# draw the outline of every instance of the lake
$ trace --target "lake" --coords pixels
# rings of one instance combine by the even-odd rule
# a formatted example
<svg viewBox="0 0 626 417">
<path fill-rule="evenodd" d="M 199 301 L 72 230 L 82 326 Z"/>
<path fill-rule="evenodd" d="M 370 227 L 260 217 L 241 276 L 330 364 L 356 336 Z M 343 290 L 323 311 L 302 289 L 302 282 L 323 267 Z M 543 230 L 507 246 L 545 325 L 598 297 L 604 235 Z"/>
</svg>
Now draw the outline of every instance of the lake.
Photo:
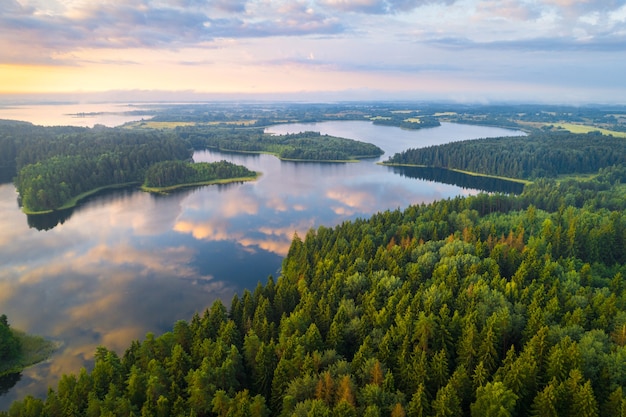
<svg viewBox="0 0 626 417">
<path fill-rule="evenodd" d="M 122 354 L 133 339 L 143 339 L 147 331 L 157 334 L 170 330 L 177 319 L 190 319 L 194 312 L 202 312 L 219 298 L 228 306 L 233 295 L 255 287 L 259 281 L 264 283 L 269 275 L 277 277 L 294 233 L 304 236 L 309 229 L 322 225 L 331 226 L 359 217 L 368 217 L 374 213 L 479 192 L 463 179 L 436 181 L 422 173 L 377 165 L 378 159 L 343 164 L 282 162 L 270 155 L 245 155 L 203 151 L 194 154 L 195 161 L 229 160 L 263 173 L 253 182 L 185 189 L 166 196 L 156 196 L 133 189 L 114 190 L 89 198 L 75 209 L 52 216 L 29 218 L 19 210 L 13 184 L 0 184 L 0 312 L 7 315 L 12 326 L 59 342 L 62 346 L 52 358 L 0 383 L 0 409 L 7 409 L 10 403 L 27 395 L 44 397 L 50 384 L 55 387 L 62 373 L 77 373 L 81 367 L 90 368 L 95 347 L 102 344 Z M 269 131 L 279 133 L 308 130 L 375 143 L 386 151 L 382 160 L 403 149 L 458 140 L 495 136 L 520 135 L 524 132 L 488 127 L 448 124 L 436 128 L 413 131 L 358 121 L 273 126 Z"/>
</svg>

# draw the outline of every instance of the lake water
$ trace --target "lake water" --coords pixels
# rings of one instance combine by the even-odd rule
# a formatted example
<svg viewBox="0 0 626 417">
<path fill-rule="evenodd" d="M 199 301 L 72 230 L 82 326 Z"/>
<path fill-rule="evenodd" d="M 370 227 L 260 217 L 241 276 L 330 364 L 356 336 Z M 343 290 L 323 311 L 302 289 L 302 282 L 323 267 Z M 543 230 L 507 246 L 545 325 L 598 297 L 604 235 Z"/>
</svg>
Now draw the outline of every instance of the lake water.
<svg viewBox="0 0 626 417">
<path fill-rule="evenodd" d="M 270 155 L 239 155 L 205 151 L 194 154 L 195 161 L 229 160 L 263 173 L 255 182 L 203 187 L 179 191 L 166 196 L 155 196 L 132 189 L 110 191 L 89 199 L 75 209 L 55 216 L 28 218 L 18 208 L 13 184 L 0 184 L 0 313 L 6 314 L 14 327 L 58 341 L 62 346 L 49 361 L 32 367 L 0 384 L 0 409 L 7 409 L 10 403 L 29 394 L 44 397 L 50 384 L 55 387 L 61 374 L 78 372 L 83 365 L 89 369 L 96 346 L 103 345 L 122 353 L 133 339 L 142 339 L 147 332 L 161 333 L 170 329 L 177 319 L 190 319 L 194 312 L 201 312 L 219 298 L 228 305 L 233 295 L 267 280 L 268 275 L 278 276 L 282 260 L 295 232 L 303 236 L 308 229 L 322 225 L 332 226 L 357 217 L 368 217 L 375 212 L 479 192 L 474 188 L 420 179 L 424 174 L 377 165 L 376 160 L 339 164 L 282 162 Z M 274 126 L 269 130 L 277 133 L 310 130 L 375 143 L 387 152 L 383 159 L 400 150 L 456 140 L 493 136 L 518 135 L 522 132 L 486 127 L 446 124 L 436 128 L 414 131 L 372 125 L 368 122 L 326 122 L 315 124 Z"/>
<path fill-rule="evenodd" d="M 57 103 L 45 104 L 4 104 L 0 102 L 0 119 L 29 121 L 34 124 L 43 126 L 64 125 L 87 127 L 92 127 L 97 124 L 113 127 L 132 121 L 139 120 L 143 117 L 147 118 L 151 116 L 142 116 L 141 113 L 149 104 L 91 103 L 69 103 L 61 104 Z"/>
</svg>

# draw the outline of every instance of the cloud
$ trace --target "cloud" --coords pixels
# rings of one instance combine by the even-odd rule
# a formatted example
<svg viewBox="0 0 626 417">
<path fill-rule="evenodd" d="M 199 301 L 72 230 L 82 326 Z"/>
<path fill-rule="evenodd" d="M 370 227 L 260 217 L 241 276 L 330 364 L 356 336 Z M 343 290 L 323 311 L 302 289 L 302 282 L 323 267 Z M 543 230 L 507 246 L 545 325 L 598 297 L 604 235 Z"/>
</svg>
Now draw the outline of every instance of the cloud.
<svg viewBox="0 0 626 417">
<path fill-rule="evenodd" d="M 616 0 L 602 1 L 541 0 L 534 2 L 507 0 L 332 0 L 304 1 L 264 0 L 173 0 L 149 2 L 145 0 L 97 2 L 50 1 L 44 6 L 40 3 L 20 3 L 15 0 L 1 0 L 0 22 L 3 32 L 0 36 L 0 60 L 14 62 L 57 62 L 66 66 L 72 59 L 64 53 L 89 48 L 148 48 L 175 49 L 200 46 L 206 47 L 223 38 L 233 39 L 351 34 L 382 28 L 392 36 L 399 31 L 392 20 L 382 21 L 373 15 L 403 16 L 413 28 L 440 39 L 462 39 L 522 42 L 533 32 L 538 39 L 558 37 L 565 39 L 593 39 L 592 46 L 609 41 L 609 49 L 622 40 L 626 18 L 623 2 Z M 432 14 L 414 12 L 426 7 Z M 512 26 L 501 26 L 508 22 L 518 22 Z M 498 38 L 494 31 L 498 31 L 506 39 Z M 206 61 L 186 60 L 192 63 Z"/>
<path fill-rule="evenodd" d="M 455 2 L 455 0 L 320 0 L 320 4 L 338 10 L 345 12 L 357 12 L 371 14 L 381 14 L 407 12 L 426 5 L 438 4 L 449 5 Z"/>
<path fill-rule="evenodd" d="M 14 92 L 155 89 L 206 92 L 235 92 L 256 93 L 310 91 L 393 91 L 431 94 L 432 86 L 458 84 L 483 74 L 483 79 L 509 80 L 511 84 L 526 82 L 531 74 L 552 72 L 558 59 L 572 68 L 594 62 L 595 67 L 585 76 L 585 80 L 601 79 L 602 62 L 610 59 L 621 71 L 623 64 L 606 54 L 623 53 L 626 45 L 626 6 L 622 0 L 529 0 L 109 0 L 103 3 L 78 0 L 0 0 L 0 66 L 0 81 Z M 569 86 L 580 90 L 580 82 Z M 434 85 L 433 74 L 440 78 Z M 594 81 L 586 91 L 593 91 Z M 519 58 L 522 54 L 531 65 Z M 524 79 L 515 78 L 526 72 Z"/>
<path fill-rule="evenodd" d="M 501 51 L 509 51 L 513 50 L 526 51 L 549 52 L 585 51 L 594 52 L 621 52 L 626 50 L 626 34 L 621 36 L 605 35 L 599 35 L 589 39 L 574 39 L 570 37 L 548 38 L 537 38 L 513 40 L 476 41 L 466 38 L 434 38 L 423 42 L 442 48 L 463 51 L 470 49 L 475 49 Z"/>
<path fill-rule="evenodd" d="M 59 52 L 88 48 L 177 48 L 200 45 L 223 37 L 234 38 L 283 36 L 299 36 L 313 34 L 329 34 L 342 32 L 343 27 L 336 18 L 318 13 L 300 2 L 265 2 L 256 4 L 250 14 L 245 13 L 246 3 L 242 1 L 219 0 L 215 1 L 183 0 L 151 3 L 142 1 L 128 2 L 92 2 L 73 5 L 69 2 L 63 13 L 44 13 L 43 9 L 32 6 L 26 7 L 14 0 L 2 0 L 2 10 L 0 14 L 0 25 L 3 29 L 0 42 L 4 50 L 0 55 L 0 60 L 15 59 L 19 56 L 30 56 L 28 48 L 15 48 L 16 44 L 34 48 L 33 57 L 44 52 L 48 58 Z"/>
</svg>

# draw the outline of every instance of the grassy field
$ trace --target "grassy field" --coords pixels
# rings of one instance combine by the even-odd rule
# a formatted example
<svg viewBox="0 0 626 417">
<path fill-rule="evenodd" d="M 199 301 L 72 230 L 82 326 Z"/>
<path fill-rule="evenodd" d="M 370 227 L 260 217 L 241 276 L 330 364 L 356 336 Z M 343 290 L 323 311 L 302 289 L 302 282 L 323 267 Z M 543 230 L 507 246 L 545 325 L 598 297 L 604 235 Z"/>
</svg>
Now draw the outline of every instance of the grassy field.
<svg viewBox="0 0 626 417">
<path fill-rule="evenodd" d="M 561 128 L 569 131 L 573 133 L 582 134 L 588 133 L 594 131 L 598 131 L 605 135 L 611 135 L 615 137 L 619 137 L 626 138 L 626 132 L 611 131 L 611 130 L 600 128 L 594 126 L 588 125 L 584 125 L 569 123 L 558 123 L 552 125 L 557 128 Z"/>
<path fill-rule="evenodd" d="M 124 125 L 125 128 L 134 129 L 173 129 L 180 126 L 194 126 L 197 124 L 194 122 L 166 122 L 144 121 L 139 121 L 135 122 L 128 123 Z"/>
<path fill-rule="evenodd" d="M 124 127 L 130 129 L 156 129 L 160 130 L 165 129 L 173 129 L 177 127 L 181 127 L 201 125 L 210 126 L 226 125 L 241 126 L 252 126 L 258 121 L 256 120 L 244 120 L 222 121 L 215 121 L 199 123 L 193 122 L 171 122 L 149 121 L 138 121 L 125 124 Z"/>
</svg>

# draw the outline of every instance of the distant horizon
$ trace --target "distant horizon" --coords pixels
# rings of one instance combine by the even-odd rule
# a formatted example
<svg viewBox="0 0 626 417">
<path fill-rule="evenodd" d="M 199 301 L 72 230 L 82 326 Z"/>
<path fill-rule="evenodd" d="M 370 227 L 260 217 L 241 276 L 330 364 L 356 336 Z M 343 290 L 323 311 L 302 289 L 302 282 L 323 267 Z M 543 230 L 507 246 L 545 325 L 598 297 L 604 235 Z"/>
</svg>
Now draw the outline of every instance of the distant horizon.
<svg viewBox="0 0 626 417">
<path fill-rule="evenodd" d="M 626 106 L 626 97 L 621 101 L 567 101 L 511 98 L 473 99 L 469 98 L 463 99 L 440 97 L 421 97 L 417 94 L 406 93 L 396 94 L 389 92 L 341 91 L 331 92 L 267 93 L 203 93 L 184 91 L 146 91 L 126 90 L 124 91 L 109 91 L 97 93 L 26 93 L 14 94 L 0 93 L 0 107 L 30 105 L 97 104 L 101 103 L 120 104 L 193 104 L 228 103 L 312 103 L 366 103 L 370 102 L 420 104 L 465 105 L 524 105 L 581 107 L 588 106 Z"/>
</svg>

